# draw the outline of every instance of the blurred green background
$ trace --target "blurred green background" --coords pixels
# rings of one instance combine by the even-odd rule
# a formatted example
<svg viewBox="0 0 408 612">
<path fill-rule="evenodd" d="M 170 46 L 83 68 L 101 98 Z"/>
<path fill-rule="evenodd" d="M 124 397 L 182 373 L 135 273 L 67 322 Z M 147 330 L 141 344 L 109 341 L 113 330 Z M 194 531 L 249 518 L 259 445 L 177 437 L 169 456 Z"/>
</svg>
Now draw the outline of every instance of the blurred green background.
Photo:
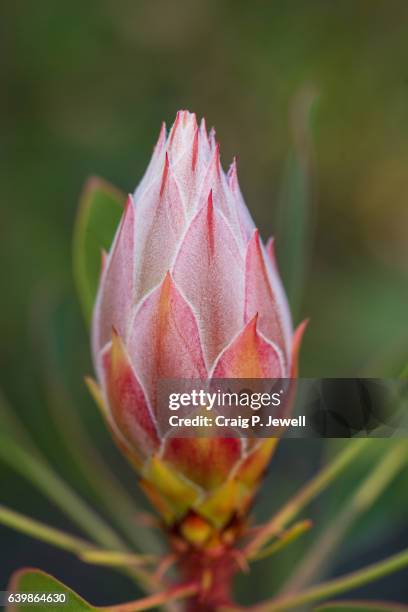
<svg viewBox="0 0 408 612">
<path fill-rule="evenodd" d="M 274 233 L 285 281 L 297 285 L 291 293 L 296 322 L 307 315 L 311 319 L 302 350 L 301 371 L 302 376 L 396 375 L 406 361 L 408 338 L 408 171 L 408 5 L 404 0 L 282 1 L 200 0 L 28 2 L 17 0 L 0 7 L 2 135 L 0 177 L 2 193 L 1 384 L 7 398 L 57 470 L 91 501 L 96 501 L 61 435 L 65 412 L 79 414 L 116 472 L 121 472 L 130 492 L 137 494 L 133 476 L 115 451 L 83 384 L 83 375 L 91 372 L 87 333 L 77 301 L 71 271 L 71 240 L 78 199 L 84 181 L 91 174 L 101 175 L 125 191 L 132 191 L 142 176 L 163 119 L 170 125 L 178 109 L 187 107 L 216 127 L 224 168 L 238 154 L 241 189 L 264 238 Z M 73 558 L 0 527 L 0 591 L 14 568 L 30 564 L 49 570 L 95 602 L 108 604 L 135 593 L 126 579 L 81 563 Z M 408 478 L 402 473 L 352 537 L 333 560 L 334 573 L 381 557 L 402 545 Z M 332 452 L 334 443 L 289 441 L 282 443 L 262 495 L 259 512 L 265 516 L 300 483 Z M 54 524 L 76 531 L 56 509 L 1 464 L 1 502 Z M 270 594 L 303 550 L 300 543 L 276 561 L 265 562 L 245 583 L 257 583 L 258 597 Z M 373 460 L 370 453 L 324 502 L 313 508 L 313 518 L 325 520 L 346 497 L 359 473 Z M 396 576 L 364 590 L 363 595 L 407 599 L 406 588 Z M 300 222 L 308 224 L 305 242 L 300 248 L 295 236 Z M 370 452 L 377 457 L 393 441 L 377 441 Z M 301 194 L 292 189 L 298 163 L 302 171 Z M 69 443 L 81 450 L 81 442 L 73 436 Z"/>
</svg>

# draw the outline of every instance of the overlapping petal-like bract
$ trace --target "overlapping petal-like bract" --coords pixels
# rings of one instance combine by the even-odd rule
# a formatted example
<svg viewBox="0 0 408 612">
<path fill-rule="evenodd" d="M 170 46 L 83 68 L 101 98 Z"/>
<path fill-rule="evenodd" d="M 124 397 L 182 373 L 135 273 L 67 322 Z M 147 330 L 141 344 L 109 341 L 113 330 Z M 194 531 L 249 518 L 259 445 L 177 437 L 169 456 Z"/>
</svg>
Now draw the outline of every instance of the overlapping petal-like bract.
<svg viewBox="0 0 408 612">
<path fill-rule="evenodd" d="M 156 381 L 165 378 L 268 378 L 289 377 L 296 374 L 296 360 L 302 329 L 293 334 L 289 310 L 274 259 L 272 243 L 264 247 L 244 202 L 238 183 L 235 161 L 226 175 L 222 168 L 213 130 L 208 136 L 204 120 L 198 125 L 194 114 L 181 110 L 167 137 L 163 126 L 149 166 L 139 186 L 129 199 L 109 254 L 105 258 L 93 317 L 92 344 L 94 361 L 100 388 L 93 384 L 113 434 L 121 448 L 140 470 L 143 488 L 169 524 L 178 525 L 185 538 L 201 546 L 213 536 L 213 530 L 222 528 L 236 516 L 245 513 L 274 447 L 274 440 L 251 443 L 238 439 L 160 439 L 157 424 Z"/>
</svg>

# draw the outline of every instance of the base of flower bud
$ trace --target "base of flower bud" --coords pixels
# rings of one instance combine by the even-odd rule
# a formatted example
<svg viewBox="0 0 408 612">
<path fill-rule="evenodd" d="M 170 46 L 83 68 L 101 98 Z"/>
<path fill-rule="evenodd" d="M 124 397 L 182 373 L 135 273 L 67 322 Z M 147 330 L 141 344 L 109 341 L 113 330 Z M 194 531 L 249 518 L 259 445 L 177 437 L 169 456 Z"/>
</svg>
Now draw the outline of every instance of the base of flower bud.
<svg viewBox="0 0 408 612">
<path fill-rule="evenodd" d="M 215 551 L 203 550 L 195 550 L 191 549 L 179 558 L 179 567 L 184 579 L 189 582 L 197 583 L 199 585 L 199 593 L 193 598 L 188 600 L 186 608 L 187 612 L 213 612 L 223 605 L 232 605 L 232 600 L 231 594 L 232 586 L 232 580 L 234 576 L 240 568 L 233 550 L 229 549 L 219 550 L 217 555 L 214 554 Z"/>
<path fill-rule="evenodd" d="M 235 546 L 236 541 L 244 534 L 246 524 L 243 520 L 235 517 L 222 530 L 218 530 L 208 523 L 206 519 L 191 511 L 186 517 L 172 528 L 169 534 L 171 546 L 177 559 L 177 564 L 184 581 L 200 584 L 199 592 L 194 598 L 189 600 L 186 608 L 188 612 L 211 612 L 223 605 L 231 604 L 231 589 L 233 576 L 243 568 L 239 561 L 239 554 Z"/>
</svg>

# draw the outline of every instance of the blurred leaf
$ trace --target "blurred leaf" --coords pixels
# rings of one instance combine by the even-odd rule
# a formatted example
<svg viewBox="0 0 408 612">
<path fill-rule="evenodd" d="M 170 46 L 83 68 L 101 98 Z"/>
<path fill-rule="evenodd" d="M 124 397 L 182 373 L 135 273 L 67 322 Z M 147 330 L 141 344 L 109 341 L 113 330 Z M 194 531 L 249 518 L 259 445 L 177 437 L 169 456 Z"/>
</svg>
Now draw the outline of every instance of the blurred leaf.
<svg viewBox="0 0 408 612">
<path fill-rule="evenodd" d="M 41 570 L 26 568 L 14 573 L 8 586 L 8 593 L 61 594 L 66 595 L 66 603 L 57 604 L 52 608 L 56 609 L 60 608 L 68 612 L 75 612 L 105 610 L 105 612 L 137 612 L 167 606 L 170 601 L 189 597 L 197 592 L 197 584 L 188 584 L 171 587 L 168 590 L 153 594 L 141 599 L 107 607 L 96 607 L 87 602 L 71 589 L 55 578 Z M 47 610 L 51 610 L 51 604 L 42 603 L 11 603 L 7 605 L 6 612 L 31 612 L 33 608 Z"/>
<path fill-rule="evenodd" d="M 317 612 L 400 612 L 407 611 L 408 607 L 404 605 L 400 605 L 396 603 L 380 601 L 340 601 L 338 602 L 329 602 L 314 609 Z"/>
<path fill-rule="evenodd" d="M 0 524 L 1 524 L 25 534 L 48 543 L 65 550 L 76 553 L 80 551 L 86 551 L 92 548 L 92 543 L 45 524 L 6 507 L 0 504 Z"/>
<path fill-rule="evenodd" d="M 359 521 L 351 526 L 348 537 L 342 539 L 341 548 L 339 552 L 339 560 L 349 558 L 366 548 L 371 549 L 374 537 L 378 547 L 389 538 L 398 537 L 398 533 L 406 523 L 406 506 L 408 502 L 408 470 L 403 468 L 382 494 L 377 497 L 375 502 L 364 516 L 364 520 Z M 378 464 L 401 442 L 396 438 L 389 439 L 368 439 L 365 449 L 353 463 L 353 468 L 348 471 L 347 478 L 339 480 L 335 489 L 328 491 L 324 504 L 320 509 L 320 520 L 315 530 L 322 532 L 339 511 L 339 499 L 351 500 L 360 485 L 373 466 Z M 330 444 L 332 452 L 339 442 L 343 447 L 344 441 L 337 440 L 336 444 Z M 387 520 L 383 520 L 386 515 Z M 316 537 L 320 537 L 317 532 Z"/>
<path fill-rule="evenodd" d="M 52 501 L 79 527 L 91 538 L 101 546 L 110 549 L 127 552 L 127 547 L 123 540 L 101 516 L 96 512 L 54 471 L 52 467 L 41 455 L 38 451 L 28 452 L 14 440 L 8 438 L 7 433 L 0 431 L 0 459 L 39 489 L 46 497 Z M 160 586 L 160 582 L 142 569 L 134 567 L 123 570 L 145 590 L 149 591 Z"/>
<path fill-rule="evenodd" d="M 346 446 L 331 462 L 326 465 L 291 498 L 282 507 L 270 520 L 260 527 L 253 539 L 249 542 L 245 548 L 245 553 L 249 559 L 253 558 L 258 552 L 270 539 L 278 534 L 308 503 L 323 491 L 335 480 L 366 446 L 367 439 L 361 439 L 349 441 Z"/>
<path fill-rule="evenodd" d="M 279 263 L 292 312 L 295 316 L 300 306 L 310 255 L 312 238 L 311 205 L 312 144 L 311 131 L 311 114 L 316 98 L 316 93 L 310 89 L 302 89 L 295 98 L 292 105 L 291 126 L 293 145 L 288 157 L 281 194 L 278 205 L 277 216 L 278 238 L 277 242 L 278 258 Z"/>
<path fill-rule="evenodd" d="M 281 592 L 282 595 L 299 591 L 315 581 L 316 577 L 321 577 L 322 570 L 328 571 L 334 559 L 334 552 L 345 537 L 353 523 L 362 515 L 368 512 L 375 504 L 378 498 L 382 496 L 391 482 L 401 470 L 405 467 L 408 460 L 408 452 L 406 442 L 403 440 L 396 444 L 377 461 L 363 481 L 345 500 L 340 508 L 331 518 L 323 531 L 315 540 L 311 547 L 301 560 Z"/>
<path fill-rule="evenodd" d="M 86 533 L 99 544 L 110 548 L 122 550 L 126 549 L 122 540 L 108 524 L 89 506 L 76 493 L 52 468 L 42 457 L 32 454 L 1 433 L 0 438 L 0 459 L 29 481 L 46 495 L 50 499 Z"/>
<path fill-rule="evenodd" d="M 61 604 L 61 609 L 67 612 L 78 612 L 98 609 L 85 601 L 76 593 L 61 582 L 51 576 L 40 570 L 30 569 L 23 569 L 14 573 L 8 586 L 8 591 L 14 593 L 53 593 L 66 595 L 66 604 Z M 33 606 L 38 609 L 40 605 L 35 606 L 31 603 L 11 604 L 6 607 L 7 612 L 23 611 L 32 612 Z M 40 609 L 52 609 L 50 604 L 43 604 Z M 56 603 L 55 608 L 60 608 Z"/>
<path fill-rule="evenodd" d="M 110 566 L 114 567 L 121 566 L 125 566 L 139 567 L 148 564 L 157 563 L 157 557 L 150 555 L 139 555 L 131 553 L 128 553 L 90 548 L 84 549 L 78 554 L 83 561 L 92 564 Z"/>
<path fill-rule="evenodd" d="M 408 379 L 408 364 L 407 364 L 400 374 L 400 378 L 404 379 Z"/>
<path fill-rule="evenodd" d="M 145 525 L 140 525 L 135 517 L 140 511 L 136 500 L 117 477 L 106 459 L 95 444 L 95 435 L 90 435 L 84 423 L 84 411 L 71 393 L 67 373 L 70 364 L 75 358 L 75 347 L 71 346 L 70 339 L 72 328 L 66 318 L 66 309 L 56 308 L 48 298 L 47 303 L 39 309 L 41 316 L 35 318 L 36 346 L 36 353 L 43 358 L 39 360 L 40 373 L 44 380 L 44 392 L 53 421 L 61 435 L 61 439 L 71 462 L 85 480 L 88 491 L 92 491 L 95 496 L 95 502 L 107 510 L 112 521 L 138 550 L 146 552 L 162 552 L 163 544 L 157 533 Z M 101 414 L 95 409 L 98 420 Z"/>
<path fill-rule="evenodd" d="M 312 525 L 311 521 L 306 519 L 298 522 L 278 536 L 277 540 L 270 545 L 264 548 L 254 556 L 252 560 L 254 561 L 266 558 L 274 554 L 282 549 L 302 535 L 302 534 L 311 529 Z"/>
<path fill-rule="evenodd" d="M 100 549 L 95 547 L 93 543 L 77 537 L 66 532 L 48 525 L 0 504 L 0 524 L 47 543 L 51 545 L 75 554 L 83 561 L 90 564 L 111 566 L 116 567 L 138 567 L 156 562 L 157 558 L 151 555 L 139 555 L 131 553 L 125 553 L 120 551 Z"/>
<path fill-rule="evenodd" d="M 37 451 L 31 438 L 16 414 L 11 407 L 1 391 L 0 392 L 0 411 L 1 431 L 9 438 L 17 441 L 32 453 L 35 454 Z"/>
<path fill-rule="evenodd" d="M 284 596 L 279 596 L 269 600 L 262 602 L 251 607 L 251 612 L 271 612 L 287 610 L 301 610 L 303 605 L 326 599 L 332 596 L 350 591 L 370 583 L 395 572 L 400 571 L 408 566 L 408 548 L 383 560 L 364 567 L 351 573 L 340 576 L 326 582 L 320 583 L 300 592 L 291 593 Z"/>
<path fill-rule="evenodd" d="M 102 249 L 109 250 L 122 214 L 126 196 L 107 182 L 99 178 L 91 177 L 86 184 L 81 198 L 74 230 L 73 250 L 74 266 L 74 274 L 81 305 L 87 322 L 89 323 L 94 302 L 96 295 L 101 266 L 101 255 Z"/>
</svg>

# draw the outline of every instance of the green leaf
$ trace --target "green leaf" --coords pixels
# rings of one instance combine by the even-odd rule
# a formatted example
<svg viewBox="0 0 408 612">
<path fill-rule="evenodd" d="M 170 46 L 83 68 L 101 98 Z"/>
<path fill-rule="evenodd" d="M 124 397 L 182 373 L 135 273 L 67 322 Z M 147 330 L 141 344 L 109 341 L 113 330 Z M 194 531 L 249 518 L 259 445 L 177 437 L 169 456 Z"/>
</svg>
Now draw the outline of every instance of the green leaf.
<svg viewBox="0 0 408 612">
<path fill-rule="evenodd" d="M 312 241 L 312 216 L 311 212 L 312 196 L 312 139 L 311 118 L 317 95 L 313 90 L 308 88 L 300 90 L 293 100 L 290 125 L 292 136 L 292 146 L 288 156 L 277 212 L 277 248 L 279 265 L 291 307 L 292 312 L 295 317 L 300 306 L 307 273 Z"/>
<path fill-rule="evenodd" d="M 335 512 L 326 526 L 315 540 L 307 552 L 297 566 L 280 594 L 300 591 L 317 579 L 322 577 L 322 572 L 327 572 L 335 557 L 334 553 L 342 540 L 346 540 L 351 526 L 362 516 L 367 514 L 376 503 L 399 472 L 401 472 L 408 462 L 408 451 L 405 440 L 395 442 L 391 447 L 372 467 L 368 474 L 354 491 L 350 492 L 349 496 L 345 498 L 339 511 Z"/>
<path fill-rule="evenodd" d="M 407 549 L 380 561 L 345 575 L 339 576 L 329 581 L 317 584 L 303 591 L 292 593 L 285 595 L 276 597 L 270 600 L 259 603 L 251 608 L 252 612 L 281 612 L 284 610 L 301 610 L 303 605 L 328 598 L 360 587 L 398 571 L 400 571 L 408 566 L 408 547 Z"/>
<path fill-rule="evenodd" d="M 245 548 L 245 554 L 248 559 L 252 559 L 262 547 L 266 545 L 270 539 L 280 533 L 285 526 L 299 514 L 301 510 L 332 483 L 358 455 L 367 446 L 368 440 L 362 438 L 357 440 L 348 441 L 344 449 L 329 463 L 325 466 L 300 489 L 296 494 L 285 503 L 271 519 L 261 526 L 255 536 L 249 542 Z"/>
<path fill-rule="evenodd" d="M 118 551 L 112 551 L 100 549 L 90 548 L 88 550 L 84 550 L 79 553 L 80 558 L 85 562 L 92 564 L 109 566 L 113 567 L 122 566 L 127 567 L 125 566 L 139 567 L 145 565 L 155 563 L 157 566 L 157 558 L 153 555 L 141 555 L 130 553 L 126 553 Z"/>
<path fill-rule="evenodd" d="M 408 612 L 408 606 L 391 602 L 377 601 L 341 601 L 337 602 L 333 601 L 313 609 L 316 612 L 404 612 Z"/>
<path fill-rule="evenodd" d="M 0 460 L 15 470 L 22 476 L 28 480 L 50 499 L 86 533 L 101 546 L 118 550 L 124 550 L 125 546 L 122 540 L 105 520 L 100 517 L 53 469 L 51 465 L 43 458 L 30 453 L 26 449 L 7 437 L 0 430 Z"/>
<path fill-rule="evenodd" d="M 197 593 L 197 584 L 184 584 L 172 587 L 163 592 L 155 593 L 144 598 L 116 605 L 105 607 L 97 607 L 93 606 L 64 584 L 41 570 L 26 568 L 14 573 L 8 586 L 9 596 L 14 593 L 21 593 L 57 594 L 66 596 L 66 603 L 53 605 L 40 602 L 36 605 L 32 603 L 9 603 L 6 608 L 6 612 L 33 612 L 33 610 L 62 610 L 66 612 L 99 611 L 112 612 L 139 612 L 163 606 L 171 601 L 189 597 Z"/>
<path fill-rule="evenodd" d="M 92 177 L 87 181 L 82 194 L 74 230 L 73 250 L 74 268 L 74 275 L 80 300 L 86 320 L 89 324 L 96 295 L 100 273 L 101 263 L 101 251 L 109 249 L 122 214 L 126 196 L 107 182 L 97 177 Z"/>
<path fill-rule="evenodd" d="M 16 443 L 20 443 L 22 445 L 33 454 L 37 453 L 31 438 L 18 417 L 16 411 L 10 405 L 0 389 L 0 412 L 1 432 L 9 439 L 15 440 Z"/>
<path fill-rule="evenodd" d="M 68 587 L 53 577 L 40 570 L 30 569 L 23 569 L 14 573 L 8 587 L 8 593 L 46 593 L 65 594 L 67 603 L 53 606 L 52 604 L 38 604 L 34 607 L 32 603 L 9 603 L 6 608 L 6 612 L 14 612 L 18 611 L 23 612 L 32 612 L 36 609 L 59 609 L 59 607 L 66 612 L 70 612 L 93 611 L 98 609 L 88 603 Z"/>
<path fill-rule="evenodd" d="M 22 533 L 67 551 L 74 553 L 82 560 L 88 563 L 98 565 L 104 565 L 114 567 L 140 567 L 149 564 L 157 564 L 157 557 L 153 555 L 141 555 L 106 549 L 97 548 L 90 542 L 72 535 L 60 529 L 55 528 L 5 506 L 0 503 L 0 525 L 4 525 Z"/>
<path fill-rule="evenodd" d="M 44 380 L 45 394 L 50 413 L 63 443 L 60 454 L 65 448 L 69 455 L 69 460 L 85 480 L 88 490 L 94 493 L 98 507 L 104 507 L 108 511 L 113 522 L 138 550 L 158 553 L 163 551 L 163 543 L 158 532 L 137 521 L 137 515 L 141 513 L 136 500 L 118 478 L 112 467 L 105 459 L 103 454 L 95 444 L 95 440 L 84 423 L 84 411 L 72 393 L 72 385 L 69 373 L 70 365 L 75 362 L 77 347 L 77 337 L 70 317 L 71 311 L 65 304 L 56 306 L 50 299 L 41 310 L 41 316 L 36 319 L 35 329 L 38 334 L 37 340 L 39 363 Z M 100 415 L 95 406 L 98 420 Z M 72 440 L 76 440 L 76 444 L 72 444 Z"/>
<path fill-rule="evenodd" d="M 404 379 L 408 379 L 408 363 L 403 369 L 400 375 L 400 378 Z"/>
<path fill-rule="evenodd" d="M 82 551 L 86 551 L 92 548 L 92 543 L 55 528 L 9 508 L 0 503 L 0 525 L 4 525 L 20 532 L 58 547 L 62 549 L 76 553 Z"/>
<path fill-rule="evenodd" d="M 275 554 L 302 535 L 312 527 L 312 522 L 307 519 L 298 522 L 281 534 L 277 534 L 277 539 L 270 545 L 260 550 L 252 559 L 253 561 L 263 559 Z"/>
</svg>

